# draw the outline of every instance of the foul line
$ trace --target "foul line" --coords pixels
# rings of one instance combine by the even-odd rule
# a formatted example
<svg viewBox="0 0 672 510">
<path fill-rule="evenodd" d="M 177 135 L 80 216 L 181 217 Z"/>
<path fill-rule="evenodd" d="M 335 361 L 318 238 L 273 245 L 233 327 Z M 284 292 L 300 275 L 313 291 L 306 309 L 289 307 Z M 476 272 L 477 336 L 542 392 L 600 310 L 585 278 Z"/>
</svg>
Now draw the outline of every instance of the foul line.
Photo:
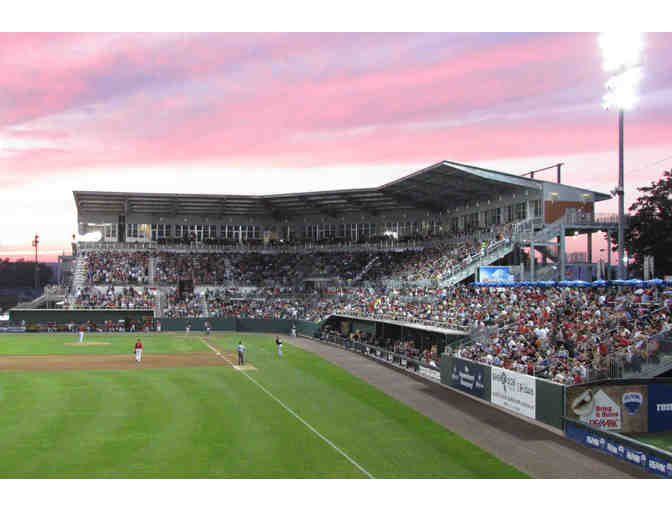
<svg viewBox="0 0 672 510">
<path fill-rule="evenodd" d="M 369 478 L 374 480 L 374 477 L 360 465 L 332 442 L 313 427 L 264 387 L 244 371 L 239 370 L 239 372 L 246 376 L 251 381 L 264 392 L 284 408 L 288 412 L 329 445 L 349 461 L 353 465 Z M 233 369 L 237 367 L 232 363 L 208 342 L 203 339 L 201 339 L 209 348 L 233 367 Z"/>
</svg>

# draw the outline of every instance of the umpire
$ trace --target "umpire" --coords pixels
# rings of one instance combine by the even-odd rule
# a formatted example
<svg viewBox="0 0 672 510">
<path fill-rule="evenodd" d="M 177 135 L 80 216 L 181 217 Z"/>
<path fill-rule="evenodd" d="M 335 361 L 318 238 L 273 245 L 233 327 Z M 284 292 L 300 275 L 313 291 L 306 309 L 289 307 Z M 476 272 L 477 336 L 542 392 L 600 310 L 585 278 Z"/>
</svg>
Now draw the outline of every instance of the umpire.
<svg viewBox="0 0 672 510">
<path fill-rule="evenodd" d="M 238 358 L 238 364 L 243 366 L 244 362 L 244 354 L 245 348 L 242 343 L 242 341 L 239 341 L 239 345 L 237 346 Z"/>
</svg>

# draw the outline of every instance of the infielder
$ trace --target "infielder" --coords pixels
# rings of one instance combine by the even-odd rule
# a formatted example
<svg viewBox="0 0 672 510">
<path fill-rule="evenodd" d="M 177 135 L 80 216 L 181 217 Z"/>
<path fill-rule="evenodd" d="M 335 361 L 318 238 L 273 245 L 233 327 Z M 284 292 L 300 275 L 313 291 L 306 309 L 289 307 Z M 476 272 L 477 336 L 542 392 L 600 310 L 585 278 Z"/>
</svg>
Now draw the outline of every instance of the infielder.
<svg viewBox="0 0 672 510">
<path fill-rule="evenodd" d="M 242 341 L 239 341 L 239 345 L 237 346 L 238 358 L 238 364 L 243 366 L 244 362 L 244 352 L 245 348 L 242 343 Z"/>
<path fill-rule="evenodd" d="M 276 336 L 276 338 L 275 342 L 277 346 L 278 354 L 281 358 L 282 356 L 282 342 L 279 337 L 280 336 Z"/>
<path fill-rule="evenodd" d="M 134 350 L 135 354 L 135 358 L 137 363 L 140 363 L 142 355 L 142 351 L 143 347 L 142 343 L 140 339 L 137 339 Z"/>
<path fill-rule="evenodd" d="M 83 323 L 80 327 L 80 330 L 79 343 L 83 343 L 84 337 L 84 333 L 86 329 L 86 325 L 84 324 Z"/>
</svg>

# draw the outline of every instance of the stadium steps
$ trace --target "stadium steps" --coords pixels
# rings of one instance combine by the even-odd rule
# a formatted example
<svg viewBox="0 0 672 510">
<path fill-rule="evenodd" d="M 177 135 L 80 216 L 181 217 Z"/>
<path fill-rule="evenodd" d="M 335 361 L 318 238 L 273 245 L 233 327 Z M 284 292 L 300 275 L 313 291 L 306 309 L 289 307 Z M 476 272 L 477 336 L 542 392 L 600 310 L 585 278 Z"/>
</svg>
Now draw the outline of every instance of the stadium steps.
<svg viewBox="0 0 672 510">
<path fill-rule="evenodd" d="M 372 267 L 379 258 L 380 257 L 376 255 L 371 259 L 359 274 L 355 277 L 354 281 L 357 282 L 362 280 L 363 278 Z"/>
<path fill-rule="evenodd" d="M 515 246 L 513 242 L 503 243 L 491 251 L 482 256 L 477 257 L 468 265 L 458 272 L 443 280 L 441 286 L 449 286 L 457 284 L 475 275 L 480 266 L 487 266 L 492 264 L 498 260 L 504 257 L 512 252 Z"/>
<path fill-rule="evenodd" d="M 77 289 L 85 286 L 86 282 L 86 257 L 83 255 L 78 255 L 73 273 L 73 288 Z"/>
<path fill-rule="evenodd" d="M 156 257 L 150 255 L 148 264 L 149 266 L 149 284 L 153 285 L 155 282 L 155 275 Z"/>
<path fill-rule="evenodd" d="M 47 298 L 46 294 L 44 294 L 31 301 L 20 303 L 16 305 L 15 309 L 36 309 L 40 307 L 47 302 Z"/>
</svg>

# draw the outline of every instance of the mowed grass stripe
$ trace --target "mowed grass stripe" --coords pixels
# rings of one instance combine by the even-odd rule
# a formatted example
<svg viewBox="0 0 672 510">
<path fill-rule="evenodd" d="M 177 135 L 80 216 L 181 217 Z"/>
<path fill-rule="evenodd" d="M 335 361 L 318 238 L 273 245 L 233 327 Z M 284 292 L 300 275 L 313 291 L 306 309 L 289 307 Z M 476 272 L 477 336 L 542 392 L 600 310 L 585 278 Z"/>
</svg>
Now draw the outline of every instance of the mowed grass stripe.
<svg viewBox="0 0 672 510">
<path fill-rule="evenodd" d="M 230 336 L 211 338 L 221 348 L 233 350 L 240 338 L 247 347 L 249 363 L 262 368 L 249 374 L 333 442 L 349 452 L 354 452 L 358 462 L 376 477 L 447 477 L 456 478 L 489 477 L 496 478 L 525 477 L 522 473 L 428 418 L 403 404 L 337 366 L 291 345 L 284 344 L 285 356 L 279 357 L 272 337 Z"/>
<path fill-rule="evenodd" d="M 38 426 L 26 431 L 27 442 L 11 444 L 11 437 L 0 437 L 0 451 L 11 454 L 0 457 L 0 471 L 3 476 L 26 477 L 225 477 L 246 478 L 357 477 L 362 476 L 315 437 L 310 438 L 304 428 L 282 410 L 257 397 L 259 391 L 229 368 L 209 367 L 201 369 L 91 372 L 41 374 L 59 398 L 41 399 L 32 408 Z M 31 392 L 25 384 L 20 384 L 15 392 L 5 379 L 2 386 L 9 389 L 9 398 L 25 400 L 22 389 Z M 99 400 L 91 398 L 96 392 L 101 396 Z"/>
<path fill-rule="evenodd" d="M 31 333 L 0 335 L 0 356 L 29 355 L 72 355 L 85 354 L 89 355 L 104 354 L 131 354 L 138 337 L 143 343 L 143 353 L 148 354 L 156 354 L 206 352 L 207 349 L 197 337 L 185 337 L 172 334 L 120 333 L 85 333 L 85 343 L 80 345 L 78 335 L 63 333 L 49 334 Z M 93 343 L 105 343 L 97 346 Z M 65 345 L 73 343 L 77 345 Z"/>
<path fill-rule="evenodd" d="M 241 373 L 225 365 L 199 368 L 65 372 L 0 372 L 0 453 L 0 477 L 36 477 L 321 478 L 364 478 L 361 471 L 279 405 Z M 220 347 L 233 351 L 240 337 L 248 349 L 247 360 L 257 368 L 249 375 L 377 478 L 433 478 L 524 477 L 518 471 L 333 364 L 287 344 L 284 358 L 278 358 L 272 336 L 220 334 L 213 337 Z M 198 335 L 187 341 L 205 348 Z M 165 335 L 156 336 L 157 346 Z"/>
</svg>

